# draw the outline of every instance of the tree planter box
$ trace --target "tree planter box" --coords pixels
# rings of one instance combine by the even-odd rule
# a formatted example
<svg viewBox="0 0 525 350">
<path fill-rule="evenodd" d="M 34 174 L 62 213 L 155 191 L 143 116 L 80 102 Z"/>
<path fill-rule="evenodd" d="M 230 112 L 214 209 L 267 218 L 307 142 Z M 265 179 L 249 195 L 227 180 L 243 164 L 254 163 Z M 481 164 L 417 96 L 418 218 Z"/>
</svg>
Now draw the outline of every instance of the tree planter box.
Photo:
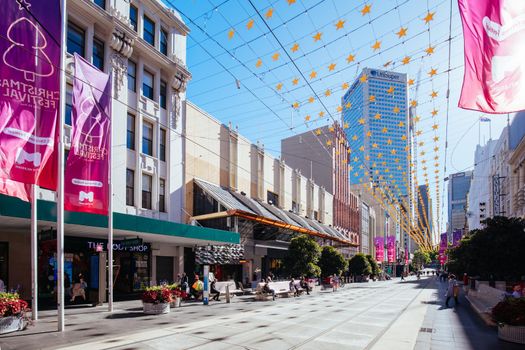
<svg viewBox="0 0 525 350">
<path fill-rule="evenodd" d="M 175 308 L 179 308 L 181 304 L 181 298 L 177 297 L 170 303 L 170 306 Z"/>
<path fill-rule="evenodd" d="M 499 323 L 498 326 L 498 337 L 503 340 L 507 341 L 521 344 L 525 344 L 525 326 L 513 326 Z"/>
<path fill-rule="evenodd" d="M 26 322 L 23 317 L 19 316 L 7 316 L 9 317 L 4 317 L 0 318 L 0 334 L 4 334 L 13 332 L 25 329 L 26 325 L 27 326 Z"/>
<path fill-rule="evenodd" d="M 161 314 L 165 314 L 170 312 L 170 303 L 160 303 L 156 304 L 150 303 L 143 303 L 143 312 L 146 314 L 155 314 L 153 315 Z"/>
</svg>

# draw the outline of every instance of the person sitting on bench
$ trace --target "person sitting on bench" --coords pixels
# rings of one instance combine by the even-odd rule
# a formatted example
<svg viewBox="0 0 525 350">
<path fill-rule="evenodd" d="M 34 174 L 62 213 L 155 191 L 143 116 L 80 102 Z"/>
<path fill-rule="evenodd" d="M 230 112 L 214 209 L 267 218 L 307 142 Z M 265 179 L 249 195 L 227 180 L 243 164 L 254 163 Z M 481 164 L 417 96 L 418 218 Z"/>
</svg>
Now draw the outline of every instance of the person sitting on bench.
<svg viewBox="0 0 525 350">
<path fill-rule="evenodd" d="M 211 282 L 210 289 L 210 295 L 213 295 L 212 300 L 219 301 L 220 301 L 219 296 L 220 298 L 220 290 L 219 292 L 216 288 L 216 282 L 215 280 Z"/>
<path fill-rule="evenodd" d="M 307 295 L 309 295 L 310 289 L 308 283 L 308 282 L 304 276 L 302 276 L 300 280 L 300 284 L 301 288 L 302 288 L 306 291 Z"/>
<path fill-rule="evenodd" d="M 269 287 L 269 285 L 268 278 L 266 281 L 262 281 L 263 283 L 262 292 L 267 294 L 271 294 L 274 301 L 275 299 L 275 291 Z"/>
</svg>

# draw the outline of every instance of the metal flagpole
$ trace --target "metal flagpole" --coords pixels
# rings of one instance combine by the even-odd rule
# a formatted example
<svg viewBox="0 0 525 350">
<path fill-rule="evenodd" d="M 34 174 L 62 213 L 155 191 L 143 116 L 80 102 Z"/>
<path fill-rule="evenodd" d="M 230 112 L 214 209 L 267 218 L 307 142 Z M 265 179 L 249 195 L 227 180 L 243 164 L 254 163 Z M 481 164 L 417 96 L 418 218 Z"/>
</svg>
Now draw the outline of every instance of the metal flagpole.
<svg viewBox="0 0 525 350">
<path fill-rule="evenodd" d="M 60 69 L 60 95 L 58 133 L 59 137 L 58 150 L 58 173 L 57 196 L 57 289 L 58 332 L 62 332 L 65 330 L 64 307 L 64 135 L 63 128 L 65 117 L 66 83 L 65 68 L 66 70 L 66 39 L 67 21 L 66 0 L 61 0 L 61 46 Z"/>
<path fill-rule="evenodd" d="M 110 141 L 108 160 L 109 164 L 108 179 L 109 204 L 108 213 L 108 243 L 107 247 L 108 251 L 108 311 L 113 313 L 113 196 L 112 173 L 112 156 L 113 134 L 112 130 L 113 120 L 113 74 L 111 74 L 110 79 L 111 83 L 110 108 L 110 125 L 109 132 Z"/>
<path fill-rule="evenodd" d="M 31 270 L 32 292 L 32 303 L 31 307 L 32 313 L 32 320 L 38 320 L 38 262 L 38 247 L 37 224 L 37 198 L 38 186 L 34 183 L 31 188 Z"/>
</svg>

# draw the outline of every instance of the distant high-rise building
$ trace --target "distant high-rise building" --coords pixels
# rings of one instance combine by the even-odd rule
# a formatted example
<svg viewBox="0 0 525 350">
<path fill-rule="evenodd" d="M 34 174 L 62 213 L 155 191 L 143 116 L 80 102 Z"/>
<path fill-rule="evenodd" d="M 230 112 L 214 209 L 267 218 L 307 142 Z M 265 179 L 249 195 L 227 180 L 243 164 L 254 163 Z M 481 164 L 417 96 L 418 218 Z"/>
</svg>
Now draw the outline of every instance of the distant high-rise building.
<svg viewBox="0 0 525 350">
<path fill-rule="evenodd" d="M 409 149 L 408 97 L 407 74 L 366 68 L 361 73 L 342 98 L 343 113 L 342 120 L 351 149 L 350 170 L 350 179 L 352 184 L 371 181 L 388 184 L 392 195 L 399 199 L 409 192 L 403 183 L 410 175 L 409 164 L 410 147 Z"/>
<path fill-rule="evenodd" d="M 428 237 L 429 241 L 432 241 L 432 231 L 433 227 L 432 223 L 433 219 L 432 210 L 432 199 L 428 195 L 428 187 L 425 183 L 424 185 L 419 185 L 419 191 L 421 198 L 416 198 L 418 210 L 417 212 L 418 216 L 416 224 L 417 224 L 422 232 Z"/>
<path fill-rule="evenodd" d="M 472 171 L 468 171 L 450 175 L 448 182 L 448 227 L 449 241 L 451 238 L 452 232 L 456 230 L 461 230 L 465 232 L 467 228 L 467 199 L 473 174 Z"/>
</svg>

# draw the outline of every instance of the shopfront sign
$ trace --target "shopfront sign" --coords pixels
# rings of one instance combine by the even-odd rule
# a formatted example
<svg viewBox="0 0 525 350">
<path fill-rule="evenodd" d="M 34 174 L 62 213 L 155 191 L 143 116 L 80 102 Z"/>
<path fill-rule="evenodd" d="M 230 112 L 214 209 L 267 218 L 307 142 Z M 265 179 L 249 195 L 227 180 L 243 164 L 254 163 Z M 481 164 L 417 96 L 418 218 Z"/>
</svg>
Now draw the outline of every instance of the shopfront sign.
<svg viewBox="0 0 525 350">
<path fill-rule="evenodd" d="M 143 240 L 140 238 L 137 238 L 133 239 L 128 239 L 120 241 L 119 243 L 121 246 L 126 248 L 131 247 L 143 245 Z"/>
<path fill-rule="evenodd" d="M 150 248 L 148 244 L 140 244 L 134 245 L 122 244 L 126 241 L 117 241 L 113 243 L 113 250 L 116 251 L 140 252 L 148 252 Z M 107 243 L 105 242 L 87 241 L 88 249 L 98 251 L 105 251 Z"/>
</svg>

